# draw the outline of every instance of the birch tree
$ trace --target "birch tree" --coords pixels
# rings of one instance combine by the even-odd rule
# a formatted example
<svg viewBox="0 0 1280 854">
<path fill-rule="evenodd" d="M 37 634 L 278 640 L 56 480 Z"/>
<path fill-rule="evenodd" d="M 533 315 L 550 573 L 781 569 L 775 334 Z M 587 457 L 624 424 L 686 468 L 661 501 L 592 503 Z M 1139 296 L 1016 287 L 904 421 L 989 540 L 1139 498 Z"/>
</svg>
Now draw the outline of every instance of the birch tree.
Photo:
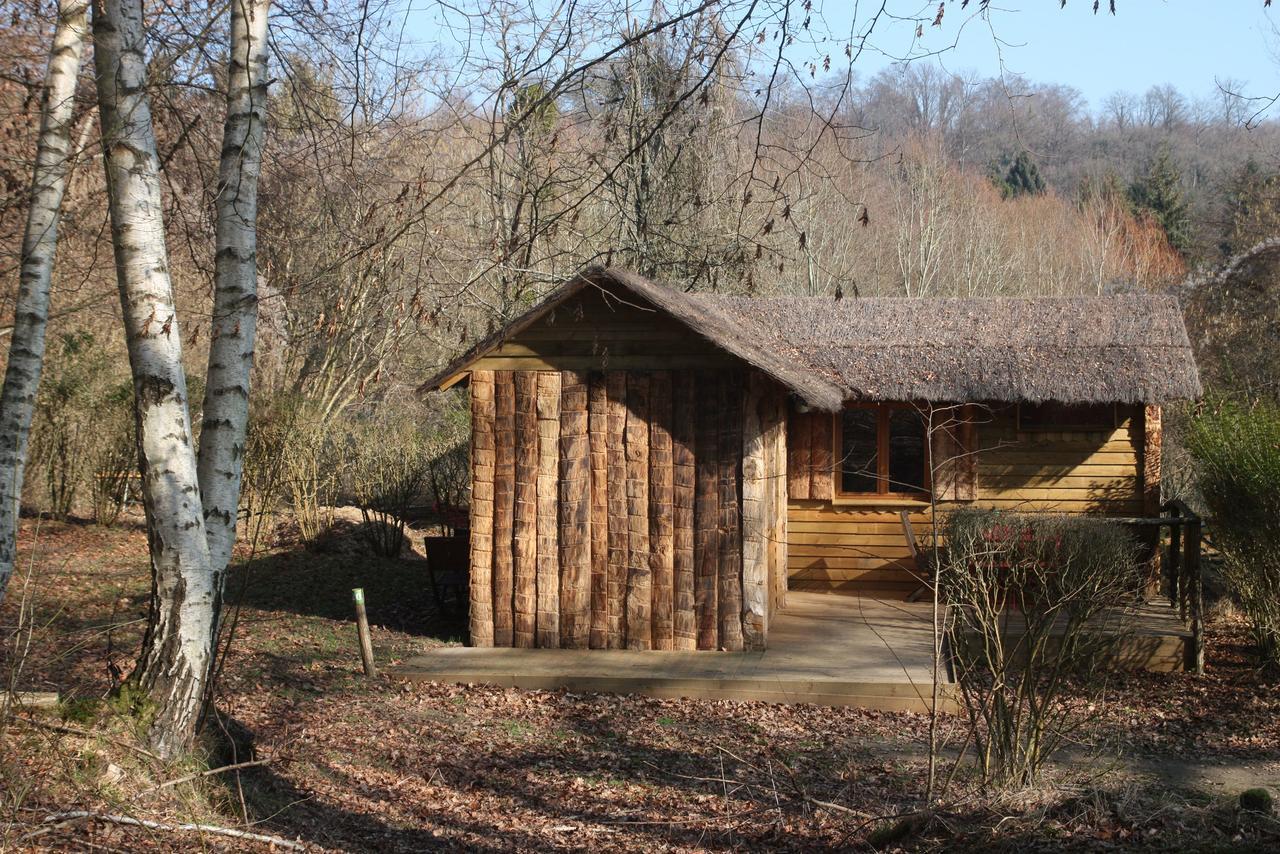
<svg viewBox="0 0 1280 854">
<path fill-rule="evenodd" d="M 72 155 L 71 144 L 74 97 L 87 31 L 88 0 L 59 0 L 58 13 L 45 79 L 36 159 L 30 193 L 30 203 L 21 251 L 19 289 L 5 379 L 0 398 L 0 603 L 13 569 L 21 494 L 30 430 L 43 363 L 58 223 Z"/>
<path fill-rule="evenodd" d="M 230 12 L 230 38 L 227 104 L 216 205 L 215 291 L 202 426 L 198 460 L 198 474 L 215 594 L 215 634 L 224 573 L 230 561 L 236 532 L 257 317 L 257 195 L 261 169 L 267 96 L 266 53 L 270 0 L 232 0 Z"/>
<path fill-rule="evenodd" d="M 95 53 L 113 245 L 134 387 L 139 453 L 153 577 L 151 613 L 135 678 L 155 707 L 148 740 L 161 755 L 173 755 L 190 746 L 205 698 L 215 640 L 222 578 L 234 545 L 256 324 L 256 215 L 266 97 L 264 73 L 269 0 L 235 0 L 231 6 L 231 35 L 226 118 L 218 184 L 214 311 L 202 441 L 198 458 L 195 449 L 162 221 L 160 170 L 146 89 L 145 38 L 140 0 L 95 0 L 94 12 Z"/>
<path fill-rule="evenodd" d="M 181 348 L 162 220 L 160 170 L 147 93 L 142 0 L 95 0 L 93 10 L 96 74 L 113 247 L 134 391 L 139 455 L 153 582 L 151 610 L 135 679 L 154 704 L 155 715 L 148 738 L 158 753 L 171 756 L 185 748 L 194 732 L 210 661 L 215 595 L 198 482 Z"/>
</svg>

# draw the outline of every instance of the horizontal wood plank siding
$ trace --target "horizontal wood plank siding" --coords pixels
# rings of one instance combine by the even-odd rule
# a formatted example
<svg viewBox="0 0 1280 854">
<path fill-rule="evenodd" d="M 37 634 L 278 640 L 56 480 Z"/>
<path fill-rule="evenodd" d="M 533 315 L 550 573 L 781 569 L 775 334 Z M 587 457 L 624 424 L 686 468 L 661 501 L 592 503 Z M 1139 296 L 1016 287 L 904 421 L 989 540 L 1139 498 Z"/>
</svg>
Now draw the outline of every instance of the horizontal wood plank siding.
<svg viewBox="0 0 1280 854">
<path fill-rule="evenodd" d="M 557 308 L 553 312 L 512 336 L 500 346 L 474 363 L 472 368 L 477 370 L 644 371 L 686 368 L 731 368 L 737 363 L 735 359 L 677 321 L 632 296 L 623 301 L 591 287 Z"/>
<path fill-rule="evenodd" d="M 1015 407 L 1003 407 L 977 417 L 977 498 L 963 505 L 1032 512 L 1055 512 L 1134 516 L 1143 513 L 1142 421 L 1137 408 L 1121 407 L 1122 422 L 1113 430 L 1088 432 L 1058 431 L 1018 431 Z M 918 539 L 925 540 L 932 534 L 929 505 L 846 503 L 798 498 L 793 489 L 787 512 L 787 567 L 790 589 L 840 591 L 882 598 L 904 598 L 920 586 L 898 513 L 907 508 Z M 793 448 L 794 437 L 789 437 L 789 464 L 813 455 L 802 438 L 800 448 Z M 957 505 L 942 501 L 941 509 Z"/>
</svg>

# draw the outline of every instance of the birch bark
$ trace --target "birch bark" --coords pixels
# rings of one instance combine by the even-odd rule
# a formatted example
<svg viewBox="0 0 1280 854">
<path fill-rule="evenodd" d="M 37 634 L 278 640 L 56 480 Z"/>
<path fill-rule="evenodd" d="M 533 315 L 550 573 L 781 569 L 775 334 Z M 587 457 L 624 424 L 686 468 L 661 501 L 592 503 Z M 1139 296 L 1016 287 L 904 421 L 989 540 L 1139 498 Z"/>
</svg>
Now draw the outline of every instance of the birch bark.
<svg viewBox="0 0 1280 854">
<path fill-rule="evenodd" d="M 215 633 L 225 574 L 235 541 L 257 317 L 256 225 L 258 185 L 261 169 L 267 94 L 266 69 L 266 46 L 270 0 L 232 0 L 227 102 L 216 205 L 215 293 L 201 435 L 198 458 L 198 475 L 215 595 Z"/>
<path fill-rule="evenodd" d="M 21 251 L 19 289 L 5 378 L 0 397 L 0 603 L 3 599 L 14 564 L 17 526 L 29 435 L 43 363 L 51 277 L 56 248 L 59 215 L 72 156 L 71 143 L 74 96 L 87 33 L 88 0 L 59 0 L 58 16 L 46 72 L 36 159 L 30 191 L 30 204 Z"/>
<path fill-rule="evenodd" d="M 166 757 L 181 752 L 192 742 L 210 663 L 215 594 L 209 550 L 205 532 L 185 380 L 162 221 L 160 171 L 147 94 L 142 0 L 93 0 L 94 52 L 113 248 L 135 395 L 136 423 L 153 584 L 150 618 L 134 678 L 156 709 L 148 736 L 153 749 Z"/>
</svg>

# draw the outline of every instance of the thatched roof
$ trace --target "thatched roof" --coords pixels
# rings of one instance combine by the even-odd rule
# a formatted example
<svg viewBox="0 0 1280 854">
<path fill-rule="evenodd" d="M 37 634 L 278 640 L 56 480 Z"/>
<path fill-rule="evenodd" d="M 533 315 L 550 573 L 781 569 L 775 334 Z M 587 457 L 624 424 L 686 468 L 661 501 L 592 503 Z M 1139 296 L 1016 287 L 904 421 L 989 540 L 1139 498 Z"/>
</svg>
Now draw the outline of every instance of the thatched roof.
<svg viewBox="0 0 1280 854">
<path fill-rule="evenodd" d="M 846 399 L 892 400 L 1116 402 L 1133 403 L 1196 398 L 1202 390 L 1176 298 L 1150 294 L 1093 297 L 932 299 L 879 298 L 864 299 L 700 297 L 699 302 L 714 303 L 743 322 L 770 331 L 769 345 L 839 385 Z"/>
<path fill-rule="evenodd" d="M 851 399 L 880 400 L 1149 403 L 1198 397 L 1202 390 L 1176 298 L 1151 295 L 1048 298 L 909 299 L 905 298 L 733 297 L 677 292 L 624 270 L 595 268 L 584 272 L 549 295 L 525 315 L 469 350 L 425 386 L 433 388 L 585 287 L 620 288 L 649 301 L 729 353 L 767 373 L 817 409 L 834 410 Z"/>
</svg>

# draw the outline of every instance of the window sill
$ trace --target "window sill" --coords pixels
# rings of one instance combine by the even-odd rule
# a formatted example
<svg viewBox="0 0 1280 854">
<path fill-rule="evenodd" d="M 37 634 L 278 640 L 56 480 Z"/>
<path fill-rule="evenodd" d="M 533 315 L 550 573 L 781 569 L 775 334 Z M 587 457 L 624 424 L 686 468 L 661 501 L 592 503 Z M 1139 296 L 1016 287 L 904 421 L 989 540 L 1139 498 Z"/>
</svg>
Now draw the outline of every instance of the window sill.
<svg viewBox="0 0 1280 854">
<path fill-rule="evenodd" d="M 903 508 L 926 508 L 930 506 L 930 500 L 927 496 L 891 495 L 837 495 L 832 498 L 832 504 L 838 506 L 888 507 Z"/>
</svg>

